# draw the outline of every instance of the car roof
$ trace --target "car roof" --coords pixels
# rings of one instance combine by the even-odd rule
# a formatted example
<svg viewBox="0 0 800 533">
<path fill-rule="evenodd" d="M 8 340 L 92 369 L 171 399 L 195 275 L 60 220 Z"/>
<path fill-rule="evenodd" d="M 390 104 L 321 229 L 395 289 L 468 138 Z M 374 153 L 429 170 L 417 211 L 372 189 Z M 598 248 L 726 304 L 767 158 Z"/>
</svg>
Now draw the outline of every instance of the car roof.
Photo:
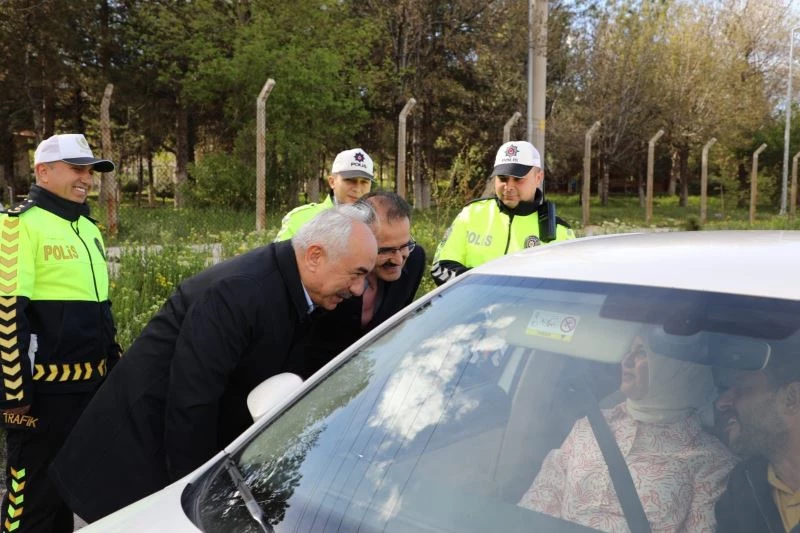
<svg viewBox="0 0 800 533">
<path fill-rule="evenodd" d="M 470 271 L 477 273 L 543 278 L 604 282 L 727 293 L 797 300 L 800 294 L 800 231 L 701 231 L 624 234 L 582 238 L 536 247 L 497 259 Z"/>
</svg>

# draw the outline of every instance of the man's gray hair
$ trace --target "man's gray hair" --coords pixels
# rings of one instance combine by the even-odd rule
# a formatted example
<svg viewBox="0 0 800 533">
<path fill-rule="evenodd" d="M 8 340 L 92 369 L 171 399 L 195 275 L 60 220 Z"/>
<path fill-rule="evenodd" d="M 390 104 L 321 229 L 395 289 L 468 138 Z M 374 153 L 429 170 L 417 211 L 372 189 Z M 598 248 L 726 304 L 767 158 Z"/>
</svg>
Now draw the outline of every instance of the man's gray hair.
<svg viewBox="0 0 800 533">
<path fill-rule="evenodd" d="M 296 251 L 304 251 L 314 244 L 321 245 L 332 258 L 338 258 L 347 251 L 349 240 L 353 226 L 353 222 L 361 222 L 369 226 L 376 223 L 376 214 L 373 208 L 367 204 L 343 205 L 323 211 L 306 224 L 302 226 L 292 238 L 292 245 Z"/>
</svg>

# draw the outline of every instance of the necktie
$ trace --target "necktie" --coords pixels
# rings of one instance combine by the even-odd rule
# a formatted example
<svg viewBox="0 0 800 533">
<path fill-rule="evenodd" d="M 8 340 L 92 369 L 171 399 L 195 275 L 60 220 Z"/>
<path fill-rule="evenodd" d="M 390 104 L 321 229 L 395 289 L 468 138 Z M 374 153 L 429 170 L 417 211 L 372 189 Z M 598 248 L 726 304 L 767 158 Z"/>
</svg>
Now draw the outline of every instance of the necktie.
<svg viewBox="0 0 800 533">
<path fill-rule="evenodd" d="M 363 328 L 367 326 L 372 319 L 376 300 L 377 290 L 377 279 L 368 277 L 365 290 L 362 296 L 363 303 L 362 303 L 361 326 Z"/>
</svg>

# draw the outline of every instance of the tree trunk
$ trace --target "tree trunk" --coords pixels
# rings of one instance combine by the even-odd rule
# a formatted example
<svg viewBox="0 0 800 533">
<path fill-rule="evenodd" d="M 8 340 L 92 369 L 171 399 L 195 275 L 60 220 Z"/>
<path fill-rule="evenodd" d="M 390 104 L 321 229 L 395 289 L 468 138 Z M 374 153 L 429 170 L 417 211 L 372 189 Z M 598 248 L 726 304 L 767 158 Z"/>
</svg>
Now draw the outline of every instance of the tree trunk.
<svg viewBox="0 0 800 533">
<path fill-rule="evenodd" d="M 14 182 L 14 160 L 15 154 L 13 136 L 11 135 L 9 123 L 7 120 L 7 115 L 3 114 L 0 118 L 0 197 L 6 200 L 6 206 L 10 203 L 7 190 L 9 186 L 13 186 Z"/>
<path fill-rule="evenodd" d="M 680 203 L 679 201 L 680 206 L 685 208 L 688 207 L 688 201 L 689 189 L 688 185 L 689 179 L 688 164 L 689 152 L 689 148 L 683 145 L 679 150 L 679 179 L 681 184 Z"/>
<path fill-rule="evenodd" d="M 326 164 L 324 153 L 320 154 L 319 166 L 313 174 L 313 175 L 309 180 L 307 188 L 308 198 L 310 202 L 318 203 L 320 200 L 320 181 L 324 180 L 326 172 Z"/>
<path fill-rule="evenodd" d="M 153 156 L 152 152 L 148 150 L 147 156 L 148 178 L 148 206 L 151 208 L 155 207 L 156 203 L 156 195 L 154 179 Z"/>
<path fill-rule="evenodd" d="M 671 162 L 670 175 L 667 194 L 671 197 L 676 195 L 677 187 L 677 182 L 679 178 L 679 156 L 678 149 L 673 146 L 671 154 Z"/>
<path fill-rule="evenodd" d="M 33 71 L 32 64 L 32 55 L 28 47 L 25 47 L 23 78 L 26 95 L 32 116 L 34 131 L 36 136 L 35 140 L 37 145 L 43 140 L 42 135 L 44 129 L 42 123 L 41 107 L 34 96 L 32 88 L 33 86 L 30 75 Z M 43 73 L 45 70 L 44 68 L 45 58 L 39 57 L 39 63 Z"/>
<path fill-rule="evenodd" d="M 645 209 L 646 207 L 646 185 L 647 163 L 645 159 L 641 159 L 641 163 L 640 170 L 637 174 L 638 174 L 638 184 L 637 188 L 638 192 L 639 204 L 640 208 Z"/>
<path fill-rule="evenodd" d="M 195 150 L 197 143 L 197 135 L 196 120 L 194 115 L 187 107 L 187 163 L 191 164 L 195 164 Z M 191 176 L 188 173 L 188 164 L 187 166 L 187 180 L 191 180 Z"/>
<path fill-rule="evenodd" d="M 136 206 L 140 208 L 141 198 L 142 194 L 144 190 L 144 169 L 143 167 L 144 163 L 141 151 L 140 149 L 138 156 L 138 178 L 136 194 Z"/>
<path fill-rule="evenodd" d="M 383 152 L 379 150 L 376 155 L 378 156 L 378 164 L 376 169 L 377 175 L 376 173 L 379 188 L 382 189 L 384 188 L 384 163 L 385 159 Z"/>
<path fill-rule="evenodd" d="M 86 115 L 86 100 L 83 89 L 79 87 L 75 87 L 73 95 L 73 101 L 70 109 L 71 117 L 71 130 L 75 132 L 84 132 L 86 129 L 86 125 L 83 117 Z"/>
<path fill-rule="evenodd" d="M 412 115 L 412 166 L 411 164 L 412 172 L 413 196 L 414 199 L 413 206 L 418 209 L 423 206 L 422 163 L 423 153 L 421 139 L 421 121 L 419 115 Z"/>
<path fill-rule="evenodd" d="M 738 168 L 737 176 L 740 185 L 739 190 L 742 191 L 749 191 L 749 182 L 750 176 L 747 167 L 744 163 L 740 162 Z M 739 208 L 746 208 L 749 204 L 749 194 L 742 194 L 738 194 L 738 198 L 736 206 Z"/>
<path fill-rule="evenodd" d="M 184 207 L 183 189 L 187 181 L 188 177 L 189 147 L 189 115 L 187 106 L 179 101 L 178 109 L 176 133 L 176 164 L 174 178 L 174 207 L 179 208 Z"/>
<path fill-rule="evenodd" d="M 430 106 L 422 106 L 424 125 L 422 135 L 424 143 L 424 156 L 422 174 L 422 190 L 421 195 L 422 201 L 421 208 L 426 209 L 431 207 L 431 185 L 435 180 L 435 156 L 434 139 L 431 132 L 434 131 L 432 115 L 430 111 Z"/>
<path fill-rule="evenodd" d="M 595 179 L 596 187 L 596 195 L 598 200 L 600 199 L 602 187 L 602 175 L 604 166 L 604 157 L 595 157 L 595 170 L 594 175 L 599 177 Z"/>
<path fill-rule="evenodd" d="M 43 102 L 43 129 L 42 134 L 44 140 L 55 134 L 55 99 L 52 93 L 48 90 L 45 94 Z"/>
<path fill-rule="evenodd" d="M 300 185 L 299 180 L 290 180 L 287 186 L 288 204 L 290 206 L 296 206 L 299 193 Z"/>
<path fill-rule="evenodd" d="M 610 162 L 604 154 L 603 159 L 603 163 L 601 183 L 600 195 L 600 201 L 601 205 L 605 206 L 608 204 L 609 194 L 610 172 Z"/>
</svg>

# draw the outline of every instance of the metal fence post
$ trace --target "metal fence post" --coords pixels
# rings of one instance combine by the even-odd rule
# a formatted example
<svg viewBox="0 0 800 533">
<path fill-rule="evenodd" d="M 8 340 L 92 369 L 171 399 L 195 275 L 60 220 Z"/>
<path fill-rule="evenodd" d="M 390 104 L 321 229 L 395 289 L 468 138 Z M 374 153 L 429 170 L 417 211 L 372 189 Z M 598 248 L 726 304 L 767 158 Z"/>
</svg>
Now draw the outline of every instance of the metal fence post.
<svg viewBox="0 0 800 533">
<path fill-rule="evenodd" d="M 522 116 L 520 112 L 516 111 L 513 114 L 505 124 L 503 130 L 503 143 L 509 142 L 511 140 L 510 137 L 511 129 Z"/>
<path fill-rule="evenodd" d="M 583 167 L 583 179 L 581 196 L 582 216 L 582 223 L 584 228 L 589 224 L 591 192 L 590 187 L 591 161 L 591 151 L 592 137 L 601 125 L 600 121 L 596 121 L 587 131 L 585 135 L 585 145 Z"/>
<path fill-rule="evenodd" d="M 265 229 L 266 221 L 266 118 L 265 110 L 266 101 L 276 82 L 270 77 L 263 86 L 257 99 L 257 155 L 256 168 L 257 172 L 256 195 L 256 230 L 261 231 Z"/>
<path fill-rule="evenodd" d="M 716 138 L 711 138 L 704 146 L 702 151 L 701 166 L 701 194 L 700 217 L 700 223 L 703 224 L 707 221 L 707 198 L 708 178 L 707 174 L 708 154 L 710 147 L 716 142 Z"/>
<path fill-rule="evenodd" d="M 664 130 L 660 129 L 648 142 L 648 159 L 647 166 L 646 189 L 646 223 L 650 223 L 652 218 L 653 204 L 653 187 L 654 159 L 654 147 L 659 138 L 664 134 Z"/>
<path fill-rule="evenodd" d="M 411 96 L 399 114 L 398 123 L 398 138 L 397 165 L 396 186 L 397 194 L 404 199 L 406 198 L 406 173 L 405 169 L 406 163 L 406 120 L 408 115 L 416 103 L 415 99 Z"/>
<path fill-rule="evenodd" d="M 768 146 L 765 142 L 755 151 L 753 155 L 751 175 L 751 189 L 750 202 L 749 223 L 752 225 L 755 221 L 755 216 L 757 197 L 757 183 L 758 161 L 758 156 Z"/>
<path fill-rule="evenodd" d="M 113 171 L 108 173 L 103 173 L 101 179 L 102 190 L 105 202 L 107 218 L 107 230 L 109 235 L 114 236 L 118 235 L 119 223 L 119 203 L 118 192 L 119 188 L 115 173 Z M 112 83 L 108 83 L 105 88 L 103 97 L 101 103 L 101 121 L 100 125 L 102 138 L 102 152 L 104 158 L 113 160 L 113 150 L 111 134 L 110 105 L 114 87 Z"/>
</svg>

